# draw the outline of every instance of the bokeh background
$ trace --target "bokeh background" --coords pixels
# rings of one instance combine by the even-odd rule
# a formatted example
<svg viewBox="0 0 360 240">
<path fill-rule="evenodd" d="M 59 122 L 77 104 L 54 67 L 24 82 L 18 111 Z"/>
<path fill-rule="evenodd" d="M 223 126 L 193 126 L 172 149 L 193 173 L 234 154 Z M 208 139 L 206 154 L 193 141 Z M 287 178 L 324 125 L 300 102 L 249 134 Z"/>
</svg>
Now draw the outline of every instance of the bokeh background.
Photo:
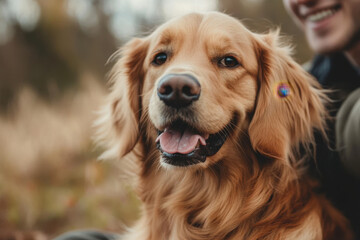
<svg viewBox="0 0 360 240">
<path fill-rule="evenodd" d="M 132 37 L 142 35 L 168 19 L 193 11 L 207 11 L 218 10 L 239 18 L 252 30 L 258 32 L 267 32 L 269 28 L 281 27 L 283 35 L 287 35 L 295 46 L 295 58 L 300 64 L 311 58 L 311 54 L 301 33 L 286 14 L 281 0 L 101 0 L 0 0 L 0 239 L 25 239 L 31 235 L 33 239 L 49 239 L 58 234 L 73 229 L 92 228 L 115 231 L 122 231 L 126 225 L 130 225 L 138 218 L 140 204 L 127 181 L 121 177 L 121 163 L 96 161 L 101 150 L 96 147 L 91 138 L 93 132 L 92 123 L 96 117 L 96 111 L 103 102 L 106 91 L 106 74 L 113 64 L 106 61 L 120 46 Z"/>
</svg>

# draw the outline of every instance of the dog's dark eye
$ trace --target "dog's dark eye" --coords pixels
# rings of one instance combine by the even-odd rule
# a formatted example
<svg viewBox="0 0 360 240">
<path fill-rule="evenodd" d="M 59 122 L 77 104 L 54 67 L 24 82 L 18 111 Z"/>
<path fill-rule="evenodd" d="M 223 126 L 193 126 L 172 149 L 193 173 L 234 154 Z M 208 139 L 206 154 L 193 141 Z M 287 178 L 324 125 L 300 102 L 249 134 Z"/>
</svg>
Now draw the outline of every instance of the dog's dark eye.
<svg viewBox="0 0 360 240">
<path fill-rule="evenodd" d="M 162 53 L 159 53 L 155 56 L 153 61 L 151 62 L 155 65 L 161 65 L 165 63 L 168 57 L 166 53 L 160 52 Z"/>
<path fill-rule="evenodd" d="M 221 67 L 230 68 L 234 68 L 238 66 L 239 64 L 239 63 L 236 59 L 236 58 L 231 56 L 227 56 L 222 58 L 218 61 L 218 65 Z"/>
</svg>

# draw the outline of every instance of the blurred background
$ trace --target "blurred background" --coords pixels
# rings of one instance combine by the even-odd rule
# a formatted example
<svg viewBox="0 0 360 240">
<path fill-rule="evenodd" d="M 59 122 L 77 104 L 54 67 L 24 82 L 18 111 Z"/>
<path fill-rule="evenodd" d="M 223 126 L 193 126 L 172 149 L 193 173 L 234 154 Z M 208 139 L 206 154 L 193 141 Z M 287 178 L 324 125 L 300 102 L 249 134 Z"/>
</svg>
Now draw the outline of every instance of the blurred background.
<svg viewBox="0 0 360 240">
<path fill-rule="evenodd" d="M 252 31 L 265 32 L 270 28 L 280 26 L 283 34 L 289 36 L 296 49 L 295 58 L 300 64 L 311 58 L 311 54 L 302 35 L 287 15 L 281 1 L 251 0 L 81 0 L 0 0 L 0 239 L 25 239 L 31 235 L 38 239 L 50 239 L 57 234 L 73 229 L 94 228 L 121 232 L 125 225 L 130 225 L 138 218 L 140 204 L 128 183 L 119 175 L 121 164 L 109 162 L 100 162 L 96 160 L 101 150 L 96 148 L 91 138 L 93 132 L 92 123 L 96 116 L 95 112 L 103 102 L 106 91 L 106 75 L 112 64 L 106 64 L 107 60 L 121 45 L 134 36 L 140 36 L 170 18 L 194 11 L 202 12 L 216 10 L 224 12 L 241 19 Z"/>
</svg>

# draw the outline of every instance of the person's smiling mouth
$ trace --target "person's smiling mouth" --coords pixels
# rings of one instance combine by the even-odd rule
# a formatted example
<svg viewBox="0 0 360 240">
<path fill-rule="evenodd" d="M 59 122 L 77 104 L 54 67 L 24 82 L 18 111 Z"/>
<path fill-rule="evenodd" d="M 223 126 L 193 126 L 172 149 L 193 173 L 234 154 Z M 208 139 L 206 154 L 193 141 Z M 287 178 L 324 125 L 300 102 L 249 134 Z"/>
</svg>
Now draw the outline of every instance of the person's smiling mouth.
<svg viewBox="0 0 360 240">
<path fill-rule="evenodd" d="M 301 18 L 304 20 L 314 23 L 319 22 L 328 18 L 332 16 L 338 12 L 341 8 L 341 4 L 337 4 L 332 6 L 324 8 L 313 10 L 306 13 L 300 13 Z"/>
</svg>

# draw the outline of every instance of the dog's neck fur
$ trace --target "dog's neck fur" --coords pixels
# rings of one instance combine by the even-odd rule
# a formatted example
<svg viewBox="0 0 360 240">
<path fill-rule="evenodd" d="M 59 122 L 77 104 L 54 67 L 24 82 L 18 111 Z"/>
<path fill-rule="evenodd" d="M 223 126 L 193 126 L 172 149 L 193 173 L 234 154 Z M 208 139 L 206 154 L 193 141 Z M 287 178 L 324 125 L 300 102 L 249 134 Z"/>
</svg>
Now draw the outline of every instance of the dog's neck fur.
<svg viewBox="0 0 360 240">
<path fill-rule="evenodd" d="M 245 140 L 241 152 L 234 152 L 234 149 L 222 149 L 226 153 L 219 162 L 205 169 L 164 169 L 158 166 L 159 153 L 151 146 L 145 155 L 145 161 L 139 163 L 147 172 L 143 171 L 140 175 L 139 195 L 144 205 L 144 214 L 137 226 L 138 231 L 150 234 L 141 239 L 180 239 L 239 239 L 239 237 L 246 239 L 283 239 L 280 229 L 291 229 L 306 223 L 310 212 L 314 209 L 317 202 L 311 192 L 310 182 L 301 185 L 306 187 L 299 188 L 298 179 L 289 176 L 296 176 L 296 171 L 284 163 L 270 160 L 260 164 L 255 159 L 255 153 L 251 151 L 250 142 Z M 321 224 L 316 216 L 311 222 L 313 235 L 321 235 Z M 236 162 L 228 162 L 227 159 L 236 159 Z M 246 156 L 248 159 L 241 159 L 237 156 Z M 141 228 L 149 228 L 143 232 Z M 260 232 L 255 229 L 262 229 Z"/>
</svg>

